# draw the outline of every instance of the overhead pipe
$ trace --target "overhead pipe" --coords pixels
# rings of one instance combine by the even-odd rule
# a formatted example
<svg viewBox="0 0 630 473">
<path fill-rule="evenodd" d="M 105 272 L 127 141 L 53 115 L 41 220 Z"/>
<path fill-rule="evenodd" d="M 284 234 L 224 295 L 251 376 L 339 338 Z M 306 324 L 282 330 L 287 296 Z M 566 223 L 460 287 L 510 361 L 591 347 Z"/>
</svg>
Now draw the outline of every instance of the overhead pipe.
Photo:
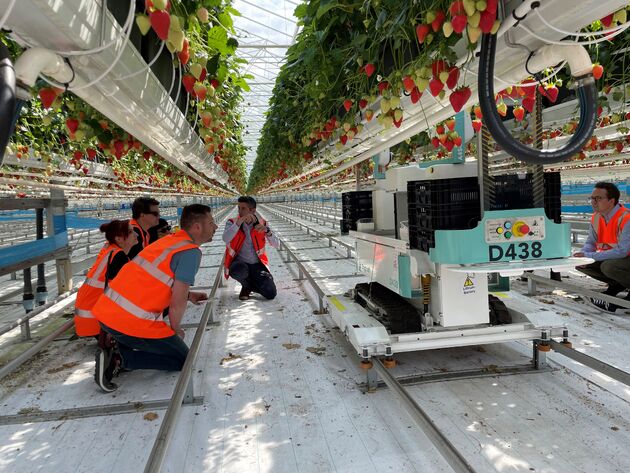
<svg viewBox="0 0 630 473">
<path fill-rule="evenodd" d="M 540 7 L 540 2 L 529 0 L 524 2 L 505 18 L 497 34 L 482 34 L 479 60 L 478 95 L 484 119 L 484 123 L 498 145 L 509 154 L 520 160 L 530 164 L 540 165 L 551 164 L 563 161 L 578 153 L 591 137 L 595 129 L 597 121 L 597 104 L 598 94 L 592 72 L 592 65 L 589 54 L 583 46 L 569 42 L 565 45 L 546 45 L 531 53 L 524 65 L 524 69 L 514 73 L 513 81 L 517 81 L 524 74 L 533 75 L 550 66 L 566 61 L 576 85 L 580 108 L 580 121 L 576 131 L 565 145 L 559 148 L 538 150 L 523 144 L 506 129 L 496 107 L 494 87 L 494 65 L 497 39 L 522 20 L 535 8 Z"/>
<path fill-rule="evenodd" d="M 10 59 L 10 55 L 8 49 L 4 44 L 0 43 L 0 166 L 3 162 L 6 148 L 15 126 L 16 98 L 16 82 L 15 71 Z"/>
</svg>

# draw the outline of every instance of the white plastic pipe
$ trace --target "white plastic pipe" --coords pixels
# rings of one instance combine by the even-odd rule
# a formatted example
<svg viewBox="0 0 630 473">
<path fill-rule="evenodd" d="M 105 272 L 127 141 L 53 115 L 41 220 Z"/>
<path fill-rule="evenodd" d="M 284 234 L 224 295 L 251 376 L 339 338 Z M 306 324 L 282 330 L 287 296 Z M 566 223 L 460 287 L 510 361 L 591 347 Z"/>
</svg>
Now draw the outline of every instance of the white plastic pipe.
<svg viewBox="0 0 630 473">
<path fill-rule="evenodd" d="M 73 73 L 69 65 L 58 54 L 43 48 L 36 47 L 27 50 L 17 59 L 14 65 L 17 83 L 30 87 L 34 86 L 40 73 L 42 73 L 56 80 L 61 83 L 67 83 L 73 79 Z"/>
<path fill-rule="evenodd" d="M 566 45 L 546 45 L 538 49 L 531 58 L 527 64 L 527 69 L 525 69 L 525 64 L 514 69 L 508 73 L 503 75 L 503 80 L 514 83 L 519 82 L 526 74 L 539 72 L 547 67 L 551 67 L 564 61 L 568 63 L 572 77 L 579 77 L 591 73 L 593 66 L 589 55 L 585 47 L 568 41 Z"/>
</svg>

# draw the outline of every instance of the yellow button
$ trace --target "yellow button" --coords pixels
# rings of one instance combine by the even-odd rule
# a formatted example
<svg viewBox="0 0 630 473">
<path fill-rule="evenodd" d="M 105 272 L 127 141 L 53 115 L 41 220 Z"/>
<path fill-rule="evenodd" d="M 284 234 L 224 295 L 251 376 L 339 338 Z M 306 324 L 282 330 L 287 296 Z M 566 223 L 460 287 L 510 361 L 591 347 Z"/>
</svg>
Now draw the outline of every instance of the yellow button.
<svg viewBox="0 0 630 473">
<path fill-rule="evenodd" d="M 498 234 L 502 234 L 504 230 L 502 227 L 498 227 L 496 230 L 496 231 Z"/>
</svg>

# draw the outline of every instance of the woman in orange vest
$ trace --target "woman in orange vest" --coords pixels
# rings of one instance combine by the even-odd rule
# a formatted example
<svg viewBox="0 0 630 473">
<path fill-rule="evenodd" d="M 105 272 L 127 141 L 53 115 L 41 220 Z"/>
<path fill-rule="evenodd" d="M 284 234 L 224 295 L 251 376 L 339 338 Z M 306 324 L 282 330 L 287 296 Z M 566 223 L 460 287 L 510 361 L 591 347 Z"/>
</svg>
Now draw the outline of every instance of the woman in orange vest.
<svg viewBox="0 0 630 473">
<path fill-rule="evenodd" d="M 101 331 L 99 323 L 92 314 L 92 309 L 103 292 L 108 283 L 117 275 L 120 270 L 129 260 L 127 255 L 129 251 L 137 242 L 137 237 L 128 220 L 113 220 L 100 226 L 100 231 L 105 233 L 106 243 L 100 251 L 94 264 L 88 272 L 85 281 L 78 291 L 75 306 L 75 314 L 74 319 L 77 336 L 84 337 L 93 336 L 98 337 Z"/>
<path fill-rule="evenodd" d="M 591 221 L 591 226 L 587 240 L 582 250 L 573 256 L 593 258 L 595 262 L 587 265 L 579 266 L 576 269 L 609 285 L 604 294 L 616 296 L 621 292 L 630 289 L 630 210 L 619 203 L 620 191 L 612 182 L 598 182 L 595 186 L 590 197 L 590 201 L 594 211 Z M 613 314 L 620 306 L 599 298 L 591 298 L 590 302 L 598 308 Z M 624 299 L 630 300 L 630 291 Z"/>
</svg>

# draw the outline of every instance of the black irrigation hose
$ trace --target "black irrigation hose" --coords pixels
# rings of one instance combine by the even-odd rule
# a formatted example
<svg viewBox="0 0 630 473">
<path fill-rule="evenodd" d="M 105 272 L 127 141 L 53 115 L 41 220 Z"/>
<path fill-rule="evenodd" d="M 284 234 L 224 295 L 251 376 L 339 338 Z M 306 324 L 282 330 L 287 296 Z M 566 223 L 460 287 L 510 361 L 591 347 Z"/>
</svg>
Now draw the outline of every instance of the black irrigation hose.
<svg viewBox="0 0 630 473">
<path fill-rule="evenodd" d="M 0 42 L 0 166 L 3 163 L 6 147 L 13 132 L 15 122 L 14 118 L 16 109 L 16 86 L 15 71 L 11 62 L 9 52 L 5 45 Z"/>
<path fill-rule="evenodd" d="M 484 122 L 495 141 L 506 152 L 517 159 L 531 164 L 542 165 L 555 163 L 563 161 L 580 152 L 587 141 L 591 138 L 597 122 L 597 101 L 598 95 L 594 80 L 591 74 L 581 78 L 577 91 L 580 108 L 580 119 L 578 128 L 571 138 L 564 146 L 554 149 L 538 150 L 525 145 L 511 135 L 510 131 L 506 129 L 496 108 L 494 88 L 494 66 L 497 38 L 492 34 L 483 34 L 482 38 L 479 64 L 478 87 L 479 100 Z"/>
</svg>

